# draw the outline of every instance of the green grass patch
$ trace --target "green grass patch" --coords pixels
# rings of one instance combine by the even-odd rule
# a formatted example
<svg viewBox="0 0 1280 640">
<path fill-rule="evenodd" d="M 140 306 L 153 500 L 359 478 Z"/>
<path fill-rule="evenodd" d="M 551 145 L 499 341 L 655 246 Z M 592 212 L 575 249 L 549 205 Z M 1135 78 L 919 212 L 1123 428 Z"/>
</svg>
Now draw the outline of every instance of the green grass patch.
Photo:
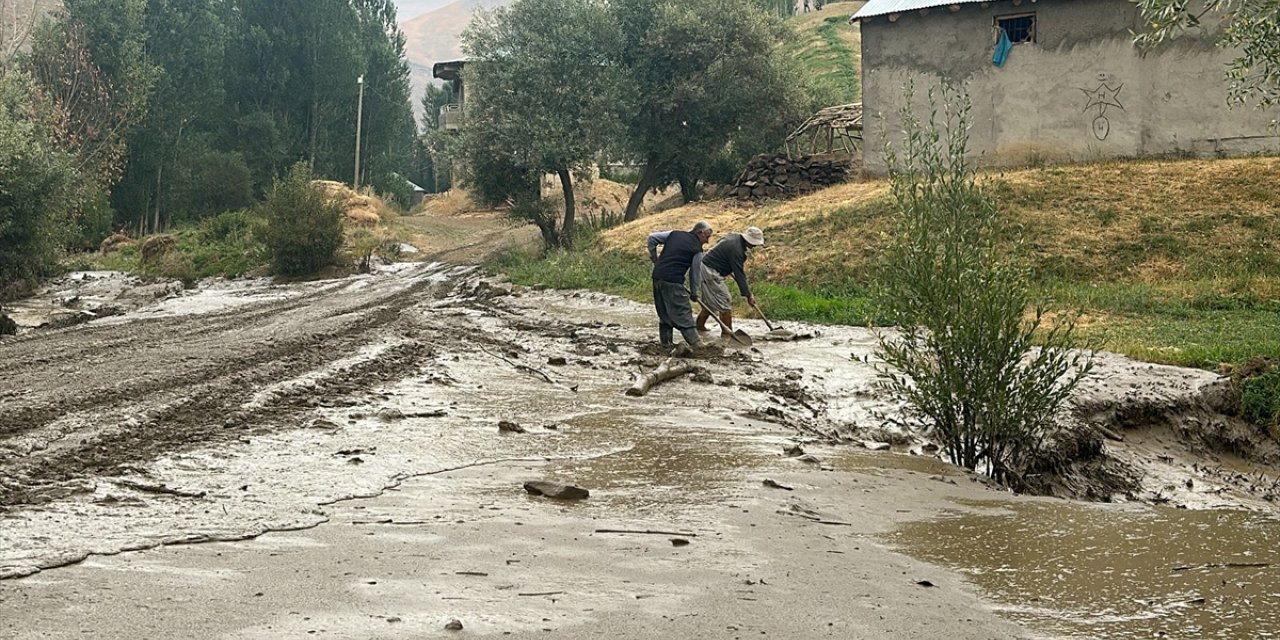
<svg viewBox="0 0 1280 640">
<path fill-rule="evenodd" d="M 844 295 L 807 289 L 791 285 L 758 282 L 753 285 L 753 292 L 770 321 L 791 320 L 825 324 L 864 326 L 871 324 L 881 324 L 881 313 L 868 295 Z"/>
<path fill-rule="evenodd" d="M 503 273 L 513 282 L 528 286 L 539 285 L 561 289 L 589 289 L 638 300 L 649 300 L 652 295 L 650 280 L 650 264 L 614 254 L 588 249 L 576 251 L 559 250 L 546 253 L 515 250 L 503 253 L 488 264 L 489 268 Z"/>
<path fill-rule="evenodd" d="M 73 255 L 63 266 L 69 270 L 115 270 L 146 277 L 175 278 L 189 283 L 208 277 L 239 277 L 266 266 L 269 261 L 267 249 L 257 238 L 254 231 L 262 222 L 245 212 L 230 212 L 204 220 L 201 224 L 182 227 L 170 232 L 176 242 L 173 248 L 159 257 L 143 263 L 139 241 L 108 254 L 90 253 Z"/>
<path fill-rule="evenodd" d="M 1099 349 L 1123 354 L 1140 360 L 1157 363 L 1216 370 L 1224 363 L 1240 363 L 1257 356 L 1280 357 L 1280 331 L 1273 312 L 1238 310 L 1234 311 L 1206 311 L 1180 317 L 1153 315 L 1110 317 L 1104 322 L 1081 327 L 1079 333 Z"/>
<path fill-rule="evenodd" d="M 823 57 L 828 69 L 825 79 L 836 83 L 844 91 L 840 94 L 846 102 L 855 102 L 860 94 L 860 86 L 858 74 L 859 55 L 840 35 L 853 29 L 844 16 L 830 16 L 822 22 L 817 31 L 827 48 L 827 52 Z"/>
</svg>

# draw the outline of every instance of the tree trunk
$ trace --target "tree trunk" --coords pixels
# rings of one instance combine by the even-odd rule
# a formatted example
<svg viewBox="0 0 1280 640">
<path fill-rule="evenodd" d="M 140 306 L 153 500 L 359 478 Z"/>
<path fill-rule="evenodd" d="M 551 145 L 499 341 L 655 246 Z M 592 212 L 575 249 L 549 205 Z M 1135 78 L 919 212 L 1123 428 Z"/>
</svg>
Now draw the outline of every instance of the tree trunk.
<svg viewBox="0 0 1280 640">
<path fill-rule="evenodd" d="M 161 199 L 163 164 L 162 162 L 157 168 L 154 216 L 152 229 L 153 233 L 159 233 L 160 229 L 161 211 Z"/>
<path fill-rule="evenodd" d="M 575 230 L 575 207 L 572 177 L 568 169 L 560 169 L 558 172 L 563 190 L 565 206 L 564 217 L 561 229 L 560 247 L 572 249 Z"/>
<path fill-rule="evenodd" d="M 656 369 L 648 374 L 638 373 L 632 386 L 625 391 L 626 395 L 636 397 L 644 396 L 653 388 L 665 381 L 687 374 L 697 368 L 693 362 L 686 360 L 676 361 L 670 358 Z"/>
<path fill-rule="evenodd" d="M 698 202 L 700 199 L 697 186 L 698 179 L 690 177 L 682 173 L 678 179 L 682 197 L 685 203 Z"/>
<path fill-rule="evenodd" d="M 645 195 L 655 182 L 657 173 L 656 158 L 650 156 L 635 188 L 629 199 L 624 216 L 624 221 L 632 221 L 638 218 L 639 210 Z"/>
<path fill-rule="evenodd" d="M 311 36 L 311 75 L 310 79 L 311 87 L 311 108 L 309 117 L 308 166 L 314 171 L 318 144 L 318 133 L 320 125 L 320 105 L 319 88 L 320 84 L 319 75 L 318 50 L 319 46 L 316 26 L 313 22 Z"/>
</svg>

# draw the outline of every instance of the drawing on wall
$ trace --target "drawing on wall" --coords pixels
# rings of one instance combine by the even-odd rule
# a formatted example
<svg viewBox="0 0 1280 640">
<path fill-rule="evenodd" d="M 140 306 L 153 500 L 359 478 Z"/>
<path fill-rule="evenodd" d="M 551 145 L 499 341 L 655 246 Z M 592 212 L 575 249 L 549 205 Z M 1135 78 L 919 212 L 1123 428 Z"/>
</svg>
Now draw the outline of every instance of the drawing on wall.
<svg viewBox="0 0 1280 640">
<path fill-rule="evenodd" d="M 1110 130 L 1110 123 L 1106 116 L 1107 107 L 1114 107 L 1124 110 L 1123 104 L 1119 101 L 1118 96 L 1123 87 L 1123 82 L 1113 89 L 1104 80 L 1094 90 L 1081 89 L 1089 99 L 1083 111 L 1087 112 L 1096 107 L 1097 115 L 1092 122 L 1092 132 L 1099 141 L 1103 141 L 1108 137 Z"/>
</svg>

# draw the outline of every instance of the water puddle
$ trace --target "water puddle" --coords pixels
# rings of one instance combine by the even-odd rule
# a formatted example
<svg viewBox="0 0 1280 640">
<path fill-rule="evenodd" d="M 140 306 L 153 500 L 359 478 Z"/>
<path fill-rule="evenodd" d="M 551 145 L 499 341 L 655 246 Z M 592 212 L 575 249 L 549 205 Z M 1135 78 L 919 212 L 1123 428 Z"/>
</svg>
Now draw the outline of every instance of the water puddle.
<svg viewBox="0 0 1280 640">
<path fill-rule="evenodd" d="M 1280 638 L 1280 518 L 1243 511 L 1211 510 L 1199 511 L 1131 506 L 1036 502 L 1019 504 L 981 503 L 979 512 L 958 513 L 938 520 L 909 524 L 890 536 L 890 541 L 910 555 L 962 571 L 999 603 L 998 608 L 1015 621 L 1061 638 Z"/>
</svg>

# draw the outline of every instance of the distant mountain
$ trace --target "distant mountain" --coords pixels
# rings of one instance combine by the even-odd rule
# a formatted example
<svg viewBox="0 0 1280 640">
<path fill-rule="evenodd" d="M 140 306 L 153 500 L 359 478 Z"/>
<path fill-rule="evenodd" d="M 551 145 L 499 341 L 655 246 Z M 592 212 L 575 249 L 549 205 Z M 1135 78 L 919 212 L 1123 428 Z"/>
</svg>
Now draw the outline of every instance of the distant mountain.
<svg viewBox="0 0 1280 640">
<path fill-rule="evenodd" d="M 431 69 L 435 62 L 460 59 L 462 55 L 460 36 L 469 23 L 474 12 L 480 8 L 491 8 L 511 4 L 512 0 L 458 0 L 407 21 L 402 21 L 401 27 L 406 37 L 406 56 L 410 65 L 415 113 L 420 112 L 420 103 L 426 86 L 433 82 Z M 399 5 L 425 4 L 436 0 L 400 0 Z"/>
</svg>

